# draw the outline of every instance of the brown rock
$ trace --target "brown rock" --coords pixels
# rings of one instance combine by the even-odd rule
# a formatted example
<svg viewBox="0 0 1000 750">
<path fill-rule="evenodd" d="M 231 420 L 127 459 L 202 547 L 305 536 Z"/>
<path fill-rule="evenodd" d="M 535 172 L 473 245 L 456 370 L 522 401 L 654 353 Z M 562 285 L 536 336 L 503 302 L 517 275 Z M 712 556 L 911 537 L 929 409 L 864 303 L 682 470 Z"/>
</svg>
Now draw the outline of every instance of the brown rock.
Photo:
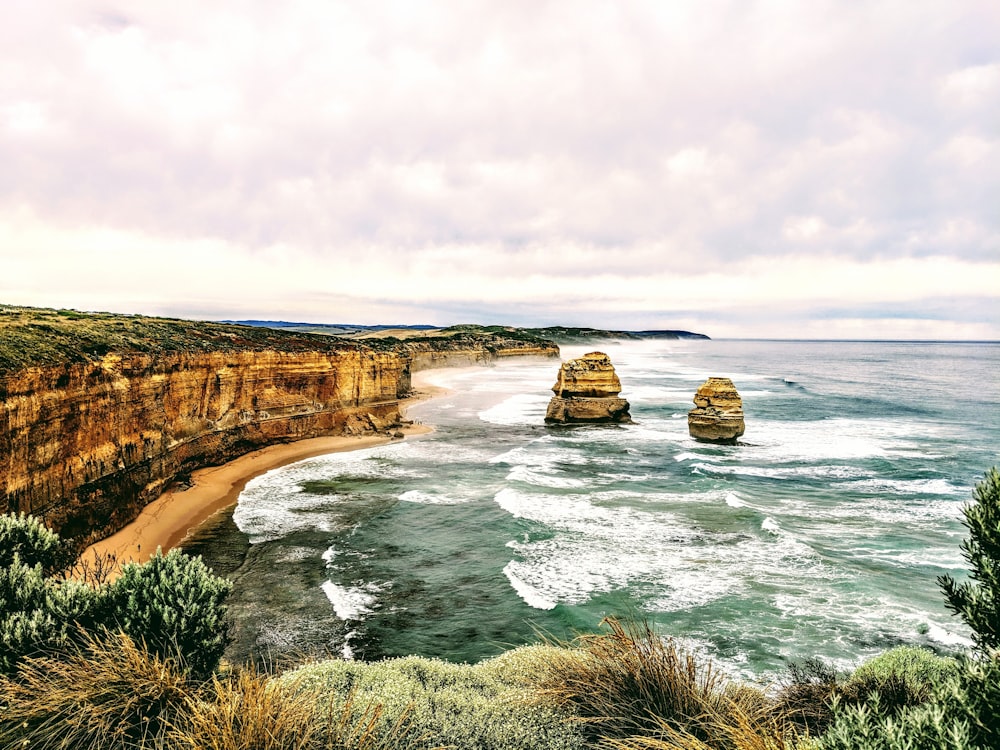
<svg viewBox="0 0 1000 750">
<path fill-rule="evenodd" d="M 735 444 L 738 438 L 744 434 L 745 428 L 742 400 L 731 380 L 723 377 L 710 377 L 697 391 L 693 400 L 697 407 L 688 413 L 689 434 L 698 441 L 722 444 Z"/>
<path fill-rule="evenodd" d="M 345 347 L 342 351 L 254 351 L 109 354 L 92 362 L 27 368 L 0 376 L 0 512 L 26 512 L 41 516 L 64 537 L 104 536 L 126 525 L 173 480 L 203 466 L 218 464 L 268 444 L 324 435 L 386 429 L 399 421 L 399 399 L 410 391 L 409 360 L 395 353 Z"/>
<path fill-rule="evenodd" d="M 544 421 L 551 423 L 631 423 L 628 401 L 619 397 L 621 383 L 608 356 L 599 352 L 591 352 L 580 358 L 562 363 L 556 382 L 552 389 L 555 395 L 550 401 Z"/>
</svg>

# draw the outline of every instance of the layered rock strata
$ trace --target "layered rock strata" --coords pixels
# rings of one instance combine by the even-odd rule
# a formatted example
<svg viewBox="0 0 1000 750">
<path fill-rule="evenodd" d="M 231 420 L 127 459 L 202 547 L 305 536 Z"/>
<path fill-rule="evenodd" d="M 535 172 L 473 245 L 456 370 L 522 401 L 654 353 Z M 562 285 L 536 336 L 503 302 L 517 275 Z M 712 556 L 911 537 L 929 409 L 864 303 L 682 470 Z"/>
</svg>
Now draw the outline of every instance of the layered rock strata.
<svg viewBox="0 0 1000 750">
<path fill-rule="evenodd" d="M 546 423 L 631 423 L 628 401 L 619 397 L 621 383 L 608 356 L 600 352 L 593 352 L 562 364 L 557 381 L 552 389 L 555 394 L 548 406 L 545 418 Z"/>
<path fill-rule="evenodd" d="M 268 444 L 324 435 L 386 429 L 400 420 L 399 399 L 410 391 L 409 359 L 394 352 L 378 352 L 354 345 L 320 351 L 205 351 L 105 354 L 89 361 L 23 368 L 0 374 L 0 512 L 26 512 L 41 516 L 63 536 L 86 540 L 105 536 L 128 524 L 145 504 L 159 495 L 169 483 L 202 466 L 218 464 Z"/>
<path fill-rule="evenodd" d="M 518 357 L 558 358 L 560 354 L 558 346 L 552 342 L 542 340 L 534 341 L 524 341 L 496 336 L 490 337 L 470 337 L 456 336 L 445 340 L 412 342 L 404 342 L 398 347 L 411 358 L 411 372 L 443 367 L 490 366 L 503 360 Z"/>
<path fill-rule="evenodd" d="M 688 413 L 689 434 L 698 441 L 722 444 L 735 444 L 745 431 L 745 425 L 742 401 L 731 379 L 722 377 L 710 377 L 697 391 L 693 399 L 696 407 Z"/>
</svg>

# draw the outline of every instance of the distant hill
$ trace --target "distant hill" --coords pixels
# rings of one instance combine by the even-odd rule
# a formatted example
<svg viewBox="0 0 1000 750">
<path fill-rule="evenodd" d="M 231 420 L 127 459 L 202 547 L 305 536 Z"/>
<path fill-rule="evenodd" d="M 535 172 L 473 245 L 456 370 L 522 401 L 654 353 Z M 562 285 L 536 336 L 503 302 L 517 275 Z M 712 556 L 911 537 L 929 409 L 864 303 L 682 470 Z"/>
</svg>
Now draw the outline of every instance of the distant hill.
<svg viewBox="0 0 1000 750">
<path fill-rule="evenodd" d="M 470 324 L 441 327 L 430 325 L 374 325 L 297 323 L 283 321 L 240 320 L 224 322 L 249 326 L 273 328 L 299 332 L 316 333 L 347 338 L 387 338 L 408 339 L 423 337 L 449 336 L 457 333 L 498 334 L 517 337 L 521 336 L 551 340 L 560 343 L 580 343 L 603 340 L 696 339 L 708 340 L 710 336 L 700 333 L 673 329 L 630 331 L 558 326 L 537 328 L 493 325 L 487 326 Z"/>
</svg>

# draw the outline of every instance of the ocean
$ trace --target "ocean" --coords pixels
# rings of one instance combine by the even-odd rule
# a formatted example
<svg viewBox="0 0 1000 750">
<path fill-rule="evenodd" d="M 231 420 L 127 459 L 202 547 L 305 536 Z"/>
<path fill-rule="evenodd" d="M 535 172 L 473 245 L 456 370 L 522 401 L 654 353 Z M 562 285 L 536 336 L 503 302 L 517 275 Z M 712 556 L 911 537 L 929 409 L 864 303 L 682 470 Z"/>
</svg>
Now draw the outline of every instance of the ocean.
<svg viewBox="0 0 1000 750">
<path fill-rule="evenodd" d="M 936 579 L 941 573 L 964 576 L 962 508 L 984 471 L 1000 463 L 1000 345 L 993 343 L 682 341 L 625 342 L 563 348 L 564 360 L 596 349 L 611 355 L 636 425 L 548 427 L 542 421 L 559 365 L 554 361 L 511 361 L 495 367 L 431 371 L 427 378 L 450 393 L 412 406 L 407 417 L 434 427 L 433 433 L 375 448 L 314 458 L 268 472 L 248 483 L 235 508 L 204 525 L 184 545 L 236 583 L 229 603 L 236 623 L 230 658 L 270 661 L 316 653 L 372 660 L 409 653 L 471 663 L 521 644 L 598 630 L 604 617 L 639 618 L 734 676 L 768 682 L 794 663 L 815 656 L 844 669 L 897 644 L 914 644 L 949 653 L 968 644 L 968 630 L 945 607 Z M 696 387 L 712 375 L 732 378 L 743 399 L 747 427 L 740 446 L 698 444 L 688 436 L 686 418 Z"/>
</svg>

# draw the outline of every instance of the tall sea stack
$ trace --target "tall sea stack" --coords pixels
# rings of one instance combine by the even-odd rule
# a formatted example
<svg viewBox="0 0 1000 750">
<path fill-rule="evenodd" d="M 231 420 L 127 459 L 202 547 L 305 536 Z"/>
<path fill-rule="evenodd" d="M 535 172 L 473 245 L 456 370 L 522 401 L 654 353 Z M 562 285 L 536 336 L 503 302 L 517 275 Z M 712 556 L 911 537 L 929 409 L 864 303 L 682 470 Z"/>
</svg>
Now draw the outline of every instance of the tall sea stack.
<svg viewBox="0 0 1000 750">
<path fill-rule="evenodd" d="M 545 418 L 546 423 L 566 424 L 571 423 L 631 423 L 628 401 L 619 397 L 621 383 L 608 356 L 600 352 L 593 352 L 562 364 L 557 381 L 552 389 L 555 395 L 550 401 Z"/>
<path fill-rule="evenodd" d="M 738 438 L 744 434 L 745 425 L 741 399 L 731 379 L 722 377 L 710 377 L 697 391 L 693 399 L 696 407 L 688 413 L 689 434 L 698 441 L 722 444 L 736 444 Z"/>
</svg>

